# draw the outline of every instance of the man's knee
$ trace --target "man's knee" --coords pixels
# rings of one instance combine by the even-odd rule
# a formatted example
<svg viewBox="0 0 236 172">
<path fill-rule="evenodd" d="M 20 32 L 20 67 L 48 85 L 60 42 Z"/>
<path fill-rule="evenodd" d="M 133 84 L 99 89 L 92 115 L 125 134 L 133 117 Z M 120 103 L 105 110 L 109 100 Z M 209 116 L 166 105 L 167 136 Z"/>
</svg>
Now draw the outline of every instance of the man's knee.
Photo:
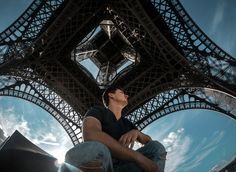
<svg viewBox="0 0 236 172">
<path fill-rule="evenodd" d="M 105 159 L 110 158 L 110 152 L 108 148 L 103 144 L 99 142 L 93 141 L 89 141 L 77 145 L 70 149 L 66 154 L 65 158 L 65 162 L 66 162 L 78 167 L 79 166 L 84 163 L 90 162 L 96 160 L 102 161 Z"/>
<path fill-rule="evenodd" d="M 164 145 L 157 141 L 150 141 L 148 144 L 148 145 L 150 148 L 152 150 L 158 154 L 160 155 L 158 156 L 162 159 L 166 159 L 166 157 L 167 153 L 165 148 Z"/>
</svg>

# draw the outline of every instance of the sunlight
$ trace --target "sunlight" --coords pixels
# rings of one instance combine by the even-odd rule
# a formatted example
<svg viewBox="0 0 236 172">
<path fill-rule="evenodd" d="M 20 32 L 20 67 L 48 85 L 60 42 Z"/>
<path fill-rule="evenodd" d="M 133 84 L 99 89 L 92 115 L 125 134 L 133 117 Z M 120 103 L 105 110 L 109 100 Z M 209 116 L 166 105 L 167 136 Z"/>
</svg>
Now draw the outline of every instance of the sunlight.
<svg viewBox="0 0 236 172">
<path fill-rule="evenodd" d="M 67 151 L 65 148 L 66 147 L 59 147 L 59 148 L 52 150 L 48 150 L 49 153 L 57 159 L 56 164 L 59 165 L 63 164 L 65 160 L 65 155 Z"/>
</svg>

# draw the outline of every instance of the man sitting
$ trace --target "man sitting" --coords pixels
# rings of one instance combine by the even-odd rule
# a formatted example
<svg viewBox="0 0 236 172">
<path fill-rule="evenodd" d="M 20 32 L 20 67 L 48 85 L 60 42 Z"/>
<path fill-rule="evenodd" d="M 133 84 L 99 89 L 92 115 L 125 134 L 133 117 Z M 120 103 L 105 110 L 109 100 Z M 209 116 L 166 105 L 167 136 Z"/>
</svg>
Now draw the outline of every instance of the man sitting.
<svg viewBox="0 0 236 172">
<path fill-rule="evenodd" d="M 98 107 L 100 106 L 93 107 L 87 112 L 83 121 L 83 129 L 82 127 L 84 143 L 79 144 L 67 152 L 66 157 L 66 162 L 79 168 L 85 171 L 126 172 L 126 171 L 131 172 L 164 172 L 165 161 L 166 157 L 166 151 L 163 145 L 157 141 L 153 141 L 150 136 L 147 135 L 138 130 L 131 122 L 122 115 L 122 110 L 128 103 L 128 96 L 120 87 L 111 86 L 104 91 L 102 98 L 105 107 Z M 135 141 L 137 141 L 144 145 L 144 146 L 134 151 L 131 147 Z"/>
</svg>

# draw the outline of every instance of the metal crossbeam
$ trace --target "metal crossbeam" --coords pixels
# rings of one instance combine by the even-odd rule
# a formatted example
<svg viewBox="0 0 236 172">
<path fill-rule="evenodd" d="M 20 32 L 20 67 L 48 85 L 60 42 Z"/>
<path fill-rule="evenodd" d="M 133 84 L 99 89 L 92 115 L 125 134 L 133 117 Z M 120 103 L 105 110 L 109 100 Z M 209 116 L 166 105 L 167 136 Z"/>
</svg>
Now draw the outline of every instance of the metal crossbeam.
<svg viewBox="0 0 236 172">
<path fill-rule="evenodd" d="M 99 1 L 89 0 L 35 0 L 16 21 L 0 34 L 0 96 L 13 96 L 27 100 L 41 107 L 50 113 L 65 129 L 74 144 L 82 141 L 81 121 L 88 108 L 97 104 L 102 104 L 101 97 L 104 88 L 108 85 L 117 84 L 124 88 L 129 95 L 129 104 L 124 110 L 130 120 L 142 129 L 159 118 L 174 112 L 189 109 L 206 109 L 216 111 L 235 119 L 236 99 L 236 59 L 224 51 L 206 36 L 188 15 L 178 0 L 115 0 L 111 1 L 103 0 Z M 89 59 L 98 69 L 97 78 L 93 76 L 93 72 L 81 63 Z"/>
</svg>

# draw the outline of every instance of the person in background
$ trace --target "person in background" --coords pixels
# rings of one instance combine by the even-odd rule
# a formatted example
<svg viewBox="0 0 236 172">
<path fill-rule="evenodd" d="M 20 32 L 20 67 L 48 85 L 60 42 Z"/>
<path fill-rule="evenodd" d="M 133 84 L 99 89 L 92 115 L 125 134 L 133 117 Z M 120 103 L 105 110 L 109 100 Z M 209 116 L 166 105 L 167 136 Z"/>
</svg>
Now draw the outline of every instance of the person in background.
<svg viewBox="0 0 236 172">
<path fill-rule="evenodd" d="M 68 151 L 65 159 L 68 164 L 73 165 L 86 172 L 126 172 L 164 172 L 166 156 L 166 151 L 164 147 L 160 142 L 151 140 L 151 137 L 138 130 L 136 126 L 126 119 L 122 113 L 122 109 L 128 104 L 128 95 L 121 88 L 114 86 L 109 86 L 104 92 L 102 96 L 104 107 L 96 106 L 89 109 L 85 115 L 83 122 L 82 130 L 84 142 L 75 146 L 75 147 Z M 137 150 L 133 150 L 132 147 L 135 141 L 140 142 L 143 146 Z"/>
</svg>

